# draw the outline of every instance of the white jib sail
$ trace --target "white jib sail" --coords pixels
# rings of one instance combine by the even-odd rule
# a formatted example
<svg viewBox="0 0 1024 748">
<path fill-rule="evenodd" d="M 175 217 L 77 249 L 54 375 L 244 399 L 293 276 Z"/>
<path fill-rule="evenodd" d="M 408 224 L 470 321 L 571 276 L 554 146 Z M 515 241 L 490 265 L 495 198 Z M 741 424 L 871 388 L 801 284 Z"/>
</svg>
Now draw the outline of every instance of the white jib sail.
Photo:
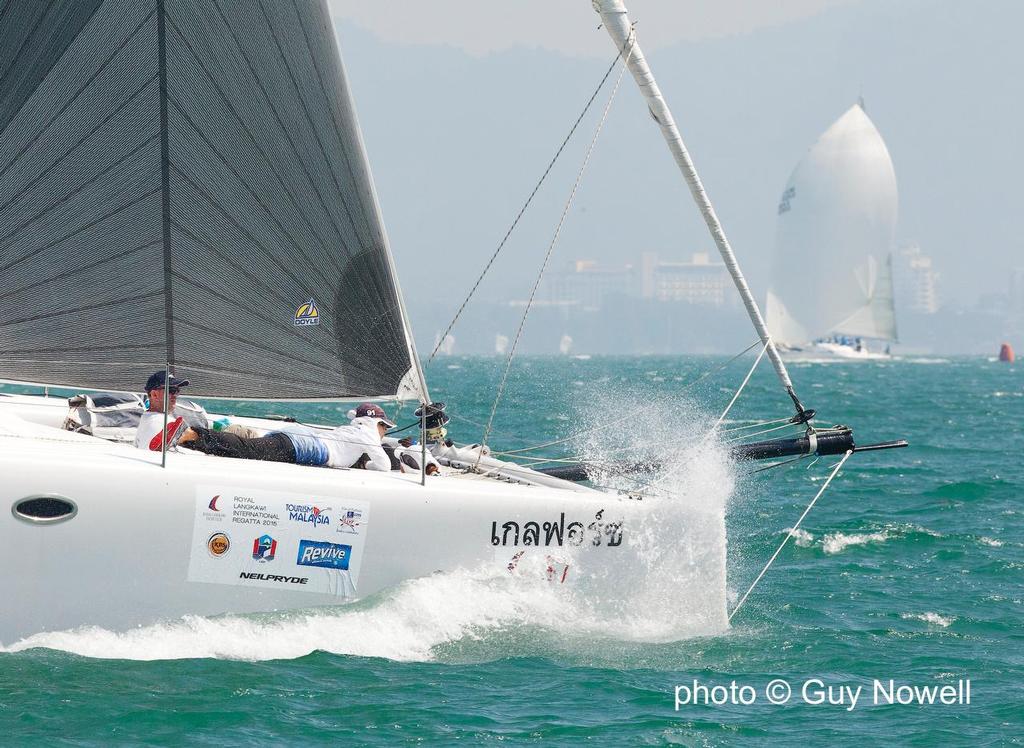
<svg viewBox="0 0 1024 748">
<path fill-rule="evenodd" d="M 892 161 L 881 135 L 860 105 L 853 105 L 817 141 L 793 171 L 779 204 L 777 235 L 767 307 L 767 323 L 776 342 L 798 345 L 832 334 L 896 340 L 891 267 L 891 259 L 898 205 L 897 185 Z"/>
</svg>

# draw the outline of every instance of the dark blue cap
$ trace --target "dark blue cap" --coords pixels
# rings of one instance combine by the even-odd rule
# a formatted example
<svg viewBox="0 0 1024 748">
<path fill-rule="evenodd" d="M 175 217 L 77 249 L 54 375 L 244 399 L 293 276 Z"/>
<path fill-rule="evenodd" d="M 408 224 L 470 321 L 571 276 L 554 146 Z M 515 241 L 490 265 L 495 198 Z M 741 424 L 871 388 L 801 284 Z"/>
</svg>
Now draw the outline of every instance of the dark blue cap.
<svg viewBox="0 0 1024 748">
<path fill-rule="evenodd" d="M 145 392 L 164 387 L 167 380 L 166 372 L 163 369 L 152 374 L 148 379 L 145 386 Z M 175 389 L 188 386 L 190 382 L 186 379 L 179 379 L 172 374 L 169 381 L 171 389 Z"/>
</svg>

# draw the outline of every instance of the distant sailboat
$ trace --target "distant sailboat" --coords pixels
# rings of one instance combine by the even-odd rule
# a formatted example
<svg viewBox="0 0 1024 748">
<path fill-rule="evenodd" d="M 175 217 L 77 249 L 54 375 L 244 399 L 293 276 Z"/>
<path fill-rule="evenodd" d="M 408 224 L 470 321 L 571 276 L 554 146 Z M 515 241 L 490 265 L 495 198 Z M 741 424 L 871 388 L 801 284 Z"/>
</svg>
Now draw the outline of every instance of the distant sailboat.
<svg viewBox="0 0 1024 748">
<path fill-rule="evenodd" d="M 572 349 L 573 341 L 572 337 L 567 334 L 563 334 L 560 341 L 559 346 L 559 352 L 563 355 L 568 355 Z"/>
<path fill-rule="evenodd" d="M 503 355 L 507 352 L 509 341 L 509 337 L 499 333 L 495 337 L 495 341 L 494 350 L 496 355 Z"/>
<path fill-rule="evenodd" d="M 889 355 L 868 351 L 866 339 L 890 342 L 897 339 L 891 263 L 898 204 L 897 185 L 892 161 L 883 139 L 859 103 L 842 115 L 818 140 L 793 171 L 778 206 L 778 227 L 771 282 L 767 298 L 767 324 L 776 343 L 792 357 L 817 357 L 855 359 L 884 358 Z"/>
</svg>

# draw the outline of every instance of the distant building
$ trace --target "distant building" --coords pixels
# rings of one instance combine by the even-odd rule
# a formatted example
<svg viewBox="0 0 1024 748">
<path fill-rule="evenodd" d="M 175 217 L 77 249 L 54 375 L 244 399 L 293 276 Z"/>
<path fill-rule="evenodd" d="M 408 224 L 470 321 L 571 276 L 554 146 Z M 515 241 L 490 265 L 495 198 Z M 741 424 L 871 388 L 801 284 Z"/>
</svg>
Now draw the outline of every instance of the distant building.
<svg viewBox="0 0 1024 748">
<path fill-rule="evenodd" d="M 663 261 L 654 253 L 647 252 L 642 255 L 640 289 L 642 297 L 663 302 L 683 302 L 695 305 L 720 308 L 734 303 L 736 297 L 732 292 L 731 279 L 723 263 L 711 261 L 709 253 L 704 252 L 694 253 L 689 262 Z"/>
<path fill-rule="evenodd" d="M 625 296 L 636 295 L 636 274 L 632 265 L 617 267 L 603 266 L 592 260 L 579 259 L 570 263 L 563 270 L 549 273 L 545 280 L 544 292 L 541 296 L 541 301 L 554 305 L 575 305 L 586 311 L 594 311 L 601 308 L 608 296 Z"/>
<path fill-rule="evenodd" d="M 940 307 L 936 288 L 938 275 L 934 269 L 931 257 L 923 253 L 918 244 L 907 244 L 900 248 L 896 257 L 896 299 L 900 306 L 912 312 L 931 315 L 937 313 Z"/>
<path fill-rule="evenodd" d="M 629 264 L 611 267 L 586 259 L 576 259 L 560 270 L 548 272 L 534 302 L 534 306 L 561 309 L 565 315 L 596 312 L 606 307 L 609 301 L 625 298 L 642 299 L 660 302 L 674 302 L 713 308 L 735 307 L 738 301 L 728 272 L 722 262 L 713 262 L 707 252 L 694 253 L 689 261 L 663 261 L 654 252 L 644 252 L 638 269 Z M 519 307 L 526 305 L 526 300 L 515 299 L 508 302 L 508 306 Z"/>
</svg>

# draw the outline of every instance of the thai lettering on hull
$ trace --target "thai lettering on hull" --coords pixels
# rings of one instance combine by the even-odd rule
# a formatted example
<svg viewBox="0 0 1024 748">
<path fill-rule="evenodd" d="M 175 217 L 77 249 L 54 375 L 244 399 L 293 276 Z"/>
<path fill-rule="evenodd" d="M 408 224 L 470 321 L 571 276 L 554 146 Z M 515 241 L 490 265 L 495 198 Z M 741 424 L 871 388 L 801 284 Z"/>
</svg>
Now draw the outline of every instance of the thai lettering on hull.
<svg viewBox="0 0 1024 748">
<path fill-rule="evenodd" d="M 500 524 L 496 521 L 492 521 L 491 536 L 491 545 L 496 546 L 582 546 L 586 540 L 593 546 L 607 545 L 613 547 L 621 545 L 623 536 L 623 521 L 607 522 L 603 520 L 604 509 L 597 512 L 593 520 L 585 524 L 579 520 L 566 523 L 566 514 L 561 512 L 557 521 L 528 521 L 521 524 L 516 521 L 507 521 Z"/>
</svg>

